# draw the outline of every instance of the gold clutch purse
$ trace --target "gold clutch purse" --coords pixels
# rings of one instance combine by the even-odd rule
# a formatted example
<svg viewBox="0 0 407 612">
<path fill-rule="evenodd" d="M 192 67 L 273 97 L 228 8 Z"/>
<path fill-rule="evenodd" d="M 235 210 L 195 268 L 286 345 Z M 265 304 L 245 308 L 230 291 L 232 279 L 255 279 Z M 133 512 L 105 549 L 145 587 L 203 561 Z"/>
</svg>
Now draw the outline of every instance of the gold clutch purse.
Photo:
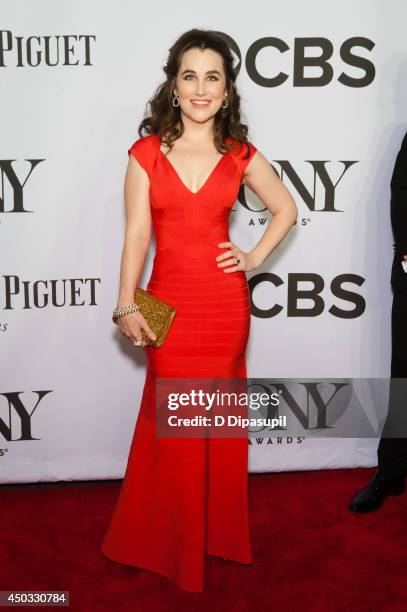
<svg viewBox="0 0 407 612">
<path fill-rule="evenodd" d="M 151 293 L 141 288 L 136 288 L 134 296 L 134 301 L 139 306 L 139 310 L 146 320 L 149 326 L 156 335 L 156 339 L 152 341 L 142 330 L 142 336 L 143 340 L 153 347 L 158 348 L 162 345 L 174 319 L 176 312 L 175 307 L 160 299 Z"/>
</svg>

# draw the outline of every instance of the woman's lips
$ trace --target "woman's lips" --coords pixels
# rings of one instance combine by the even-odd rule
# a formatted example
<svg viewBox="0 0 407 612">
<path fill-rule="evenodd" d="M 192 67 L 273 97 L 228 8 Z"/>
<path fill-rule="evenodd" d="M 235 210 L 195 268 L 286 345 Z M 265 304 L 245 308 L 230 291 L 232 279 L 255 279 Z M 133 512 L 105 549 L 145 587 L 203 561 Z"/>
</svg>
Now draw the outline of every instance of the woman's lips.
<svg viewBox="0 0 407 612">
<path fill-rule="evenodd" d="M 210 104 L 210 101 L 195 101 L 191 100 L 191 104 L 195 107 L 193 108 L 202 109 L 203 109 L 207 108 Z"/>
</svg>

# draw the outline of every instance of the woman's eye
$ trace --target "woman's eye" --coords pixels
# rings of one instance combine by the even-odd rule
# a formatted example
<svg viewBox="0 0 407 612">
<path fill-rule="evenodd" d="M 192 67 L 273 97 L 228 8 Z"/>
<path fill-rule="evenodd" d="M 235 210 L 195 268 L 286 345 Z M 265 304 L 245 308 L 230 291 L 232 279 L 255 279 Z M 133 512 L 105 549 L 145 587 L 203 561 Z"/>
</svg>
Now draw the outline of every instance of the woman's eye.
<svg viewBox="0 0 407 612">
<path fill-rule="evenodd" d="M 188 80 L 190 76 L 191 77 L 193 78 L 194 75 L 191 74 L 185 75 L 184 79 Z M 214 79 L 216 81 L 219 79 L 214 75 L 209 75 L 209 77 L 207 78 Z"/>
</svg>

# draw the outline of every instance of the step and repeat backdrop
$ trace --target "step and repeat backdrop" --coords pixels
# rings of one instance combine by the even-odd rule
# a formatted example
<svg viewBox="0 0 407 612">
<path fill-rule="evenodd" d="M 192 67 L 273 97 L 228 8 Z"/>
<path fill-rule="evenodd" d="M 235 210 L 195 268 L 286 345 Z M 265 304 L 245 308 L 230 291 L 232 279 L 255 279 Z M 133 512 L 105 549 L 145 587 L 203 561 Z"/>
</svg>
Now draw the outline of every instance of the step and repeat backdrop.
<svg viewBox="0 0 407 612">
<path fill-rule="evenodd" d="M 107 1 L 0 0 L 0 351 L 0 479 L 1 483 L 122 478 L 145 381 L 145 353 L 122 336 L 110 318 L 118 297 L 120 261 L 125 227 L 123 185 L 130 145 L 138 138 L 137 130 L 149 99 L 163 78 L 168 49 L 180 34 L 194 27 L 221 31 L 228 39 L 239 66 L 238 87 L 251 140 L 268 159 L 294 197 L 299 211 L 297 224 L 262 266 L 248 275 L 252 300 L 251 332 L 247 354 L 248 377 L 384 379 L 390 375 L 390 340 L 392 236 L 390 221 L 390 177 L 406 129 L 407 75 L 405 28 L 407 9 L 403 0 L 363 0 L 327 3 L 322 1 L 280 3 L 275 0 L 225 3 L 208 0 L 203 8 L 187 2 L 140 3 L 129 0 Z M 250 438 L 249 455 L 250 472 L 319 469 L 376 465 L 377 438 L 314 436 L 315 426 L 309 422 L 309 436 Z M 246 251 L 256 245 L 271 216 L 252 191 L 242 187 L 231 215 L 230 238 Z M 153 240 L 140 284 L 145 287 L 151 271 L 155 245 Z"/>
</svg>

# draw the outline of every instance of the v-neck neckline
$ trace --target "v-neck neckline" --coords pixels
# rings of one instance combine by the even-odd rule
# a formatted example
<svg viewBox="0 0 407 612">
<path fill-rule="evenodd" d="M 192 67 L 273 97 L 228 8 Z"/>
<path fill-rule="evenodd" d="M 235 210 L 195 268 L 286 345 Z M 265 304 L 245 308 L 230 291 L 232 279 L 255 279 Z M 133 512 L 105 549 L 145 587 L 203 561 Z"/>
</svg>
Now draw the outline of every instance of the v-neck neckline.
<svg viewBox="0 0 407 612">
<path fill-rule="evenodd" d="M 228 152 L 224 153 L 221 157 L 216 163 L 212 169 L 209 175 L 201 186 L 198 191 L 194 192 L 184 183 L 175 167 L 164 152 L 161 149 L 161 142 L 157 134 L 154 134 L 157 143 L 158 149 L 159 154 L 164 158 L 178 181 L 182 186 L 190 195 L 195 196 L 199 195 L 208 184 L 223 160 L 228 156 Z"/>
</svg>

